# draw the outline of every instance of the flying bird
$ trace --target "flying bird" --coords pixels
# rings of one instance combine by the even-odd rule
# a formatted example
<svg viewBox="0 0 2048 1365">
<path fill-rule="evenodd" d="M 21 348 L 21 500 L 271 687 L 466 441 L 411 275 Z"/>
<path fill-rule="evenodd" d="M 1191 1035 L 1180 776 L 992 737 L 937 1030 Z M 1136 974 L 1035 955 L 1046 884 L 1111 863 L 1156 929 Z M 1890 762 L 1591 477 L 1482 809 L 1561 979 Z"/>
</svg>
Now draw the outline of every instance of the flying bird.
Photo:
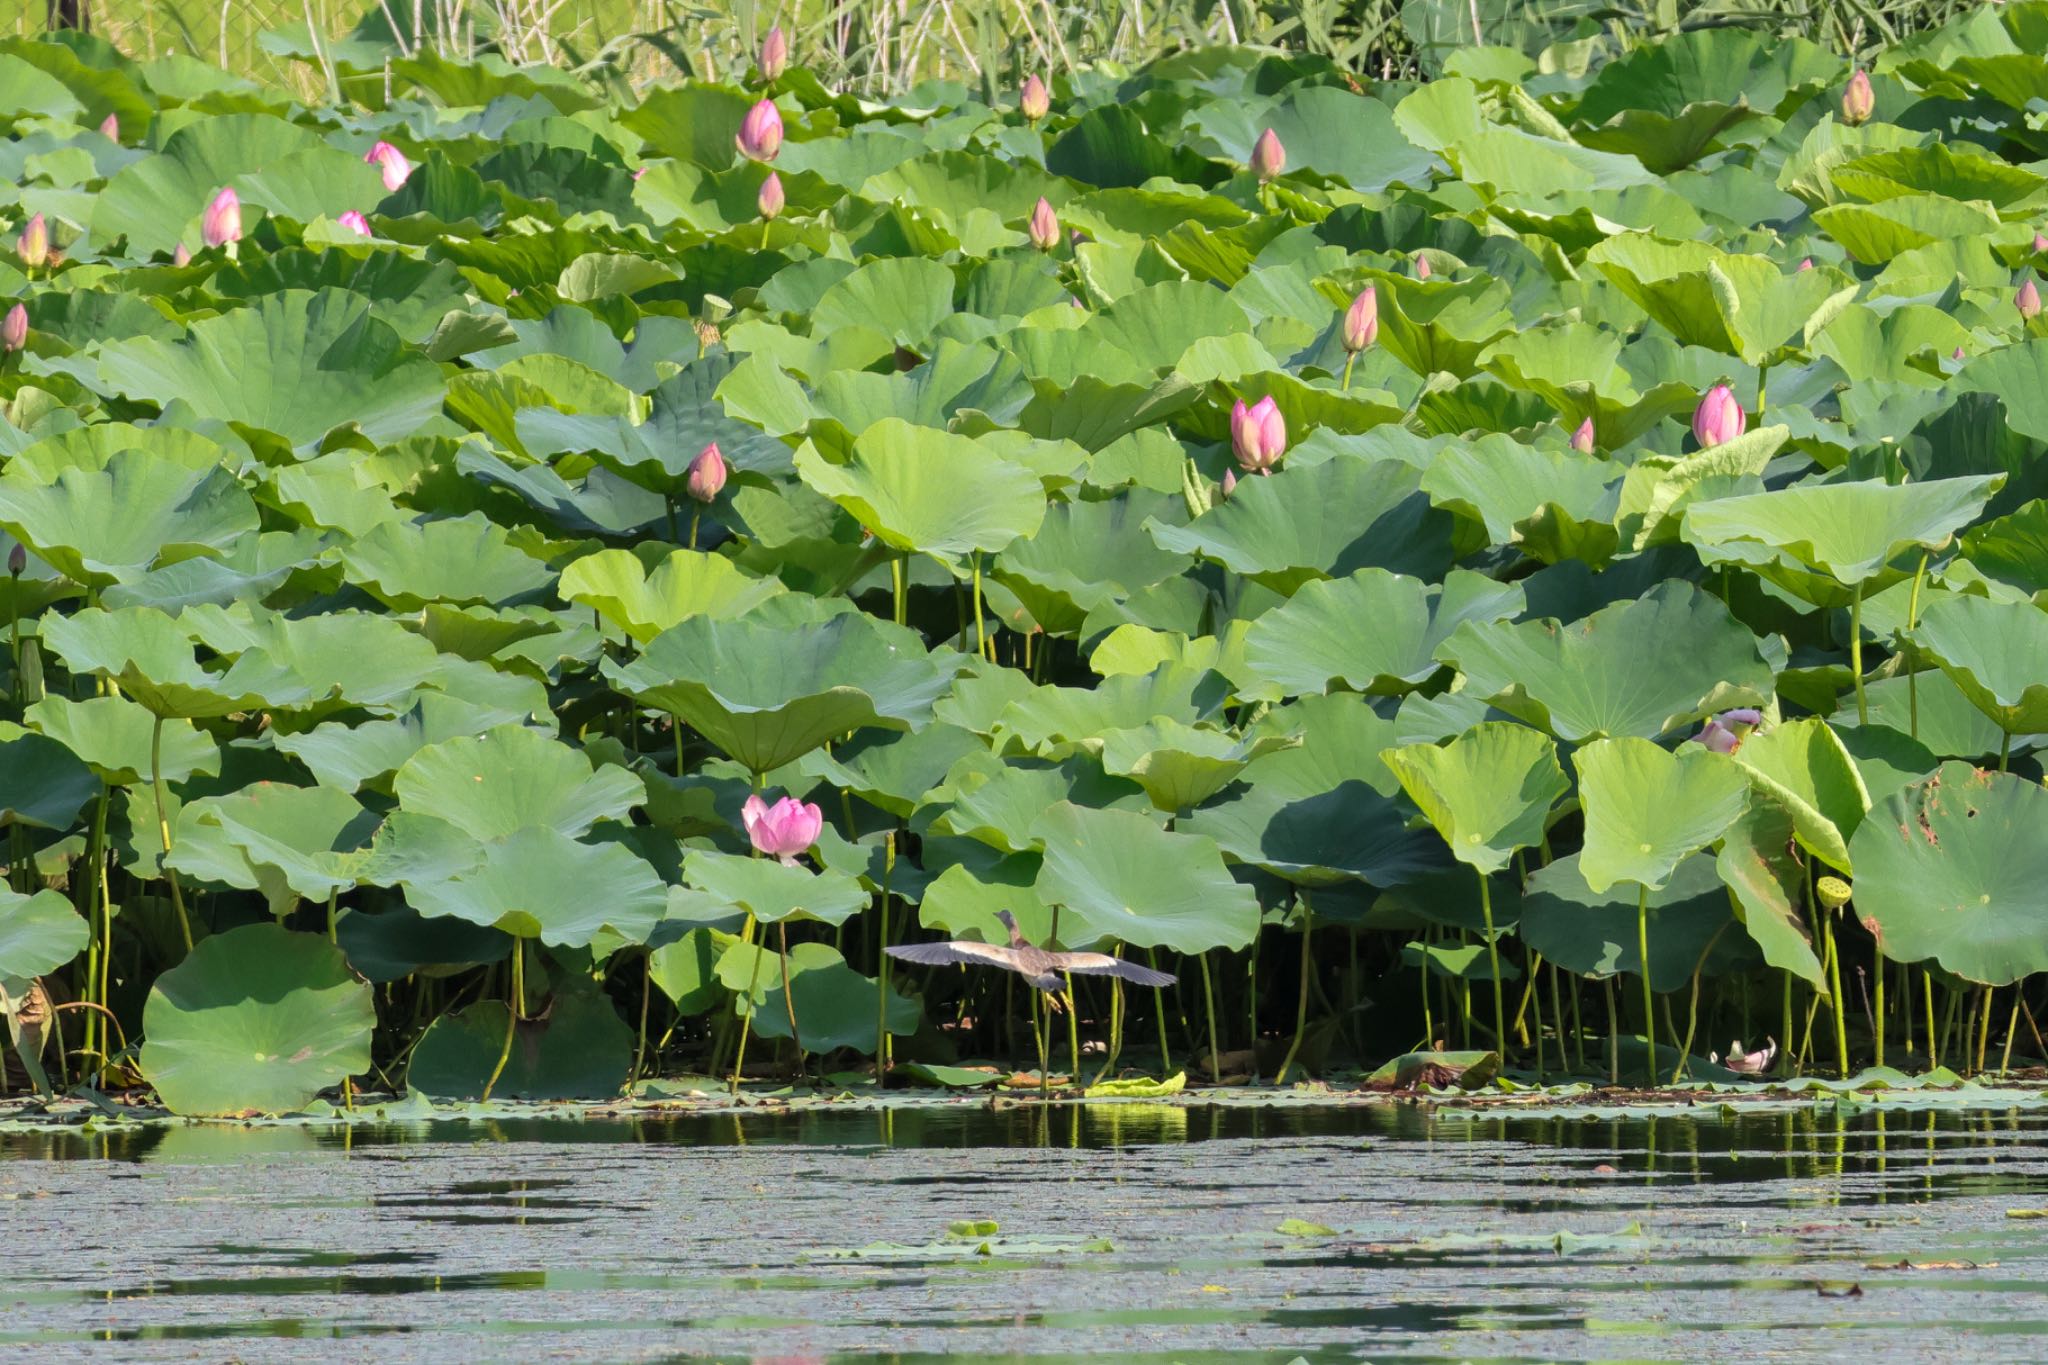
<svg viewBox="0 0 2048 1365">
<path fill-rule="evenodd" d="M 1010 935 L 1009 946 L 966 940 L 891 946 L 886 951 L 895 958 L 924 965 L 977 964 L 994 966 L 1016 972 L 1045 994 L 1054 1010 L 1062 1007 L 1065 986 L 1064 973 L 1102 974 L 1115 976 L 1140 986 L 1162 987 L 1176 983 L 1177 977 L 1105 953 L 1054 951 L 1033 946 L 1025 940 L 1008 910 L 996 913 Z"/>
</svg>

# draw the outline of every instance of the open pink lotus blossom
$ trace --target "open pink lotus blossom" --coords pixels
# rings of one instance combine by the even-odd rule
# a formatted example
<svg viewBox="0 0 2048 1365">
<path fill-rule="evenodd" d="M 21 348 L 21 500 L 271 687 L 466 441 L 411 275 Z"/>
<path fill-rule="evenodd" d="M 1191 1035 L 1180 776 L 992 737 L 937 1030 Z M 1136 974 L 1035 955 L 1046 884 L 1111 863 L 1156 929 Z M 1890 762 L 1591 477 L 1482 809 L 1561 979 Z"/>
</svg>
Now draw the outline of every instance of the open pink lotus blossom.
<svg viewBox="0 0 2048 1365">
<path fill-rule="evenodd" d="M 792 797 L 783 797 L 771 806 L 755 794 L 748 797 L 742 809 L 742 819 L 753 847 L 764 855 L 778 858 L 786 864 L 794 864 L 797 858 L 815 843 L 822 829 L 822 812 L 816 804 L 801 802 Z"/>
</svg>

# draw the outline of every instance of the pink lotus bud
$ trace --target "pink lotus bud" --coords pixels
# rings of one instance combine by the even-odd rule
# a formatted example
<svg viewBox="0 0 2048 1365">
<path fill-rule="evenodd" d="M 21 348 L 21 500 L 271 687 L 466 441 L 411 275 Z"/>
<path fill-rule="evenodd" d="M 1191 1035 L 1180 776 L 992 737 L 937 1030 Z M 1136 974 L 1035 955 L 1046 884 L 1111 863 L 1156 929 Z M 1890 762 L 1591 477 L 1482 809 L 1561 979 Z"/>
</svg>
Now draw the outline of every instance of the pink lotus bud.
<svg viewBox="0 0 2048 1365">
<path fill-rule="evenodd" d="M 748 797 L 742 808 L 743 823 L 753 847 L 764 855 L 778 858 L 786 864 L 794 864 L 798 856 L 812 847 L 822 830 L 822 812 L 816 804 L 801 802 L 792 797 L 783 797 L 770 807 L 757 793 Z"/>
<path fill-rule="evenodd" d="M 757 194 L 757 209 L 763 220 L 772 221 L 781 214 L 786 205 L 785 191 L 777 173 L 771 171 L 763 182 Z"/>
<path fill-rule="evenodd" d="M 727 466 L 715 441 L 704 448 L 691 463 L 687 472 L 686 489 L 689 496 L 701 503 L 708 504 L 715 500 L 727 481 L 728 473 Z"/>
<path fill-rule="evenodd" d="M 404 185 L 414 168 L 402 152 L 392 144 L 380 140 L 374 144 L 364 157 L 365 162 L 379 166 L 387 192 L 395 192 Z"/>
<path fill-rule="evenodd" d="M 1379 327 L 1376 287 L 1368 283 L 1355 297 L 1344 316 L 1342 342 L 1346 352 L 1357 353 L 1371 346 L 1377 338 Z"/>
<path fill-rule="evenodd" d="M 29 330 L 28 316 L 24 304 L 16 303 L 8 310 L 0 324 L 0 354 L 10 354 L 21 350 L 25 345 Z"/>
<path fill-rule="evenodd" d="M 1692 739 L 1710 751 L 1725 754 L 1732 753 L 1739 747 L 1741 740 L 1734 732 L 1722 725 L 1718 719 L 1709 719 Z"/>
<path fill-rule="evenodd" d="M 1036 73 L 1027 77 L 1020 92 L 1019 107 L 1026 120 L 1034 123 L 1049 114 L 1050 100 L 1048 88 Z"/>
<path fill-rule="evenodd" d="M 1038 201 L 1030 217 L 1028 228 L 1028 236 L 1033 246 L 1044 252 L 1052 252 L 1059 243 L 1061 235 L 1059 223 L 1052 207 L 1042 196 Z"/>
<path fill-rule="evenodd" d="M 176 245 L 173 255 L 173 264 L 177 267 L 184 267 L 189 265 L 191 260 L 191 254 L 188 248 L 181 242 Z"/>
<path fill-rule="evenodd" d="M 2030 277 L 2019 288 L 2015 297 L 2015 305 L 2023 321 L 2031 321 L 2042 313 L 2042 304 L 2039 291 L 2035 281 Z"/>
<path fill-rule="evenodd" d="M 1713 387 L 1700 400 L 1692 421 L 1692 430 L 1701 449 L 1705 449 L 1727 442 L 1743 434 L 1746 428 L 1746 415 L 1729 386 L 1721 383 Z"/>
<path fill-rule="evenodd" d="M 1851 126 L 1858 126 L 1868 121 L 1874 112 L 1875 96 L 1866 72 L 1860 68 L 1854 72 L 1843 93 L 1841 100 L 1842 121 Z"/>
<path fill-rule="evenodd" d="M 2035 254 L 2048 253 L 2048 237 L 2038 232 L 2033 237 L 2031 248 Z"/>
<path fill-rule="evenodd" d="M 1261 133 L 1254 146 L 1249 164 L 1250 172 L 1262 183 L 1269 182 L 1281 175 L 1286 163 L 1285 150 L 1274 131 L 1269 126 Z"/>
<path fill-rule="evenodd" d="M 50 235 L 46 219 L 40 212 L 29 218 L 17 240 L 17 251 L 25 267 L 30 270 L 40 268 L 48 261 L 50 254 Z"/>
<path fill-rule="evenodd" d="M 1807 257 L 1802 259 L 1797 268 L 1797 272 L 1805 272 L 1814 269 L 1814 263 L 1811 257 Z"/>
<path fill-rule="evenodd" d="M 1961 346 L 1956 346 L 1953 351 L 1951 357 L 1952 361 L 1961 362 L 1965 360 L 1965 352 Z"/>
<path fill-rule="evenodd" d="M 1581 454 L 1593 454 L 1596 448 L 1596 429 L 1592 417 L 1586 417 L 1575 430 L 1570 440 L 1571 448 Z"/>
<path fill-rule="evenodd" d="M 208 247 L 218 247 L 241 240 L 242 232 L 241 210 L 238 197 L 231 186 L 220 190 L 207 207 L 202 218 L 202 238 Z"/>
<path fill-rule="evenodd" d="M 735 140 L 740 153 L 748 159 L 765 162 L 774 160 L 782 145 L 784 133 L 783 123 L 777 108 L 771 100 L 762 99 L 750 109 L 744 118 Z"/>
<path fill-rule="evenodd" d="M 1241 468 L 1247 473 L 1266 474 L 1281 458 L 1287 446 L 1287 434 L 1283 417 L 1270 395 L 1248 408 L 1240 399 L 1233 407 L 1230 424 L 1233 452 Z"/>
<path fill-rule="evenodd" d="M 1431 278 L 1433 271 L 1427 258 L 1418 253 L 1414 259 L 1414 274 L 1416 279 L 1425 281 Z"/>
<path fill-rule="evenodd" d="M 111 141 L 119 142 L 119 123 L 117 115 L 113 113 L 109 113 L 99 126 L 99 132 Z"/>
<path fill-rule="evenodd" d="M 8 571 L 11 577 L 19 578 L 25 571 L 27 566 L 27 554 L 25 545 L 17 541 L 10 550 L 8 557 Z"/>
<path fill-rule="evenodd" d="M 364 215 L 360 211 L 351 210 L 343 213 L 337 219 L 338 223 L 364 237 L 370 237 L 374 234 Z"/>
<path fill-rule="evenodd" d="M 1220 500 L 1227 500 L 1235 490 L 1238 481 L 1235 472 L 1231 470 L 1226 470 L 1220 483 Z"/>
<path fill-rule="evenodd" d="M 768 84 L 777 80 L 787 67 L 789 54 L 788 40 L 782 28 L 778 25 L 771 28 L 763 40 L 758 57 L 758 69 L 762 80 Z"/>
</svg>

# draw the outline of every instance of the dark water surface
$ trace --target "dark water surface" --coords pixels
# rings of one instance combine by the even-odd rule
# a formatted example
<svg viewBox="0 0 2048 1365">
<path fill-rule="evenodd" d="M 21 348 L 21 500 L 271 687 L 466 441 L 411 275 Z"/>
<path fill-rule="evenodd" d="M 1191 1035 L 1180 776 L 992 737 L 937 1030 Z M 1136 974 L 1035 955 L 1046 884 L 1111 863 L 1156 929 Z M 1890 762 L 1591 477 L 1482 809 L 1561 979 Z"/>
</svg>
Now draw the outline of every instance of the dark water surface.
<svg viewBox="0 0 2048 1365">
<path fill-rule="evenodd" d="M 1404 1106 L 1275 1108 L 1142 1105 L 695 1116 L 656 1120 L 420 1123 L 372 1127 L 145 1127 L 105 1135 L 0 1132 L 0 1358 L 247 1360 L 991 1360 L 1072 1357 L 1158 1362 L 1435 1359 L 2048 1361 L 2048 1220 L 2010 1216 L 2048 1206 L 2048 1109 L 1902 1110 L 1826 1104 L 1735 1114 L 1710 1109 L 1637 1117 L 1479 1114 Z M 999 1237 L 948 1235 L 963 1220 L 995 1220 Z"/>
</svg>

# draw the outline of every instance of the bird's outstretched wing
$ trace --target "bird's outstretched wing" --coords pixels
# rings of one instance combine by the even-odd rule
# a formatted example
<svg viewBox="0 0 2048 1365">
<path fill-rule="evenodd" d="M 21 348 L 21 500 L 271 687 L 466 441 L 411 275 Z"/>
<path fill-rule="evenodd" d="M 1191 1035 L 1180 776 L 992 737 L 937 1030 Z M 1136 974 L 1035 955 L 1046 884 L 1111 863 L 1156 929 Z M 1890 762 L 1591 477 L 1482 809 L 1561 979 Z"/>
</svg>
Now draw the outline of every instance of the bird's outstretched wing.
<svg viewBox="0 0 2048 1365">
<path fill-rule="evenodd" d="M 1116 976 L 1140 986 L 1161 987 L 1176 984 L 1177 977 L 1107 954 L 1088 952 L 1058 954 L 1061 967 L 1068 971 L 1087 974 L 1104 974 Z"/>
<path fill-rule="evenodd" d="M 889 946 L 886 950 L 890 956 L 906 961 L 926 965 L 977 964 L 1014 968 L 1007 948 L 973 941 L 957 940 L 952 941 Z"/>
</svg>

